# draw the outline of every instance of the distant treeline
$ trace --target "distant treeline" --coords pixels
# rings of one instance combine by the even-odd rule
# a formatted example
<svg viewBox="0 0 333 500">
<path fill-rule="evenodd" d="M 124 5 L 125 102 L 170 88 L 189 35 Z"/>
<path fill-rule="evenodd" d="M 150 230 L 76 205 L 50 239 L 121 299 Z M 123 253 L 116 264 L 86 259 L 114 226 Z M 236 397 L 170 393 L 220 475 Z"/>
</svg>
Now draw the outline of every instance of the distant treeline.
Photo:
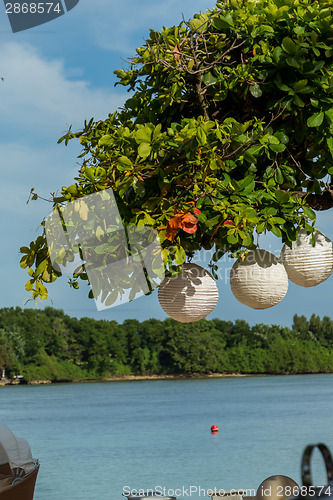
<svg viewBox="0 0 333 500">
<path fill-rule="evenodd" d="M 170 319 L 162 320 L 152 319 L 141 322 L 133 319 L 125 320 L 122 325 L 114 321 L 72 318 L 62 311 L 48 307 L 43 310 L 22 308 L 0 308 L 0 364 L 9 379 L 20 374 L 28 381 L 34 379 L 66 380 L 100 378 L 116 375 L 189 374 L 228 373 L 233 372 L 254 374 L 301 373 L 333 371 L 333 322 L 328 316 L 321 319 L 313 314 L 309 320 L 302 316 L 294 315 L 292 328 L 261 324 L 252 327 L 245 321 L 202 320 L 196 323 L 182 324 Z"/>
</svg>

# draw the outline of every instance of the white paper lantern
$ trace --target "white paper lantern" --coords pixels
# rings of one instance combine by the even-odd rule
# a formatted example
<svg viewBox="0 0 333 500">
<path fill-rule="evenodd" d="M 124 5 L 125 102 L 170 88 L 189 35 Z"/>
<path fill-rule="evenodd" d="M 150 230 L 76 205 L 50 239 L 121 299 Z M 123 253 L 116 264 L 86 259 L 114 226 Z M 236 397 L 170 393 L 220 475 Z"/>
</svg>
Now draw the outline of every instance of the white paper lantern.
<svg viewBox="0 0 333 500">
<path fill-rule="evenodd" d="M 326 280 L 333 273 L 333 244 L 331 240 L 323 234 L 319 232 L 315 232 L 315 246 L 312 245 L 312 234 L 308 235 L 305 230 L 301 230 L 296 241 L 292 243 L 292 249 L 285 244 L 282 249 L 280 258 L 286 269 L 289 279 L 297 285 L 305 287 L 315 286 Z"/>
<path fill-rule="evenodd" d="M 288 288 L 288 277 L 285 269 L 276 256 L 262 249 L 258 249 L 253 251 L 249 251 L 244 260 L 238 259 L 233 266 L 230 275 L 230 281 L 231 289 L 236 299 L 243 304 L 255 309 L 265 309 L 273 306 L 280 302 L 284 297 Z"/>
<path fill-rule="evenodd" d="M 213 311 L 217 303 L 219 295 L 216 283 L 214 279 L 206 269 L 193 263 L 187 263 L 182 266 L 181 274 L 173 278 L 165 278 L 161 284 L 158 291 L 158 298 L 161 306 L 167 315 L 179 322 L 186 323 L 194 322 L 204 318 Z"/>
</svg>

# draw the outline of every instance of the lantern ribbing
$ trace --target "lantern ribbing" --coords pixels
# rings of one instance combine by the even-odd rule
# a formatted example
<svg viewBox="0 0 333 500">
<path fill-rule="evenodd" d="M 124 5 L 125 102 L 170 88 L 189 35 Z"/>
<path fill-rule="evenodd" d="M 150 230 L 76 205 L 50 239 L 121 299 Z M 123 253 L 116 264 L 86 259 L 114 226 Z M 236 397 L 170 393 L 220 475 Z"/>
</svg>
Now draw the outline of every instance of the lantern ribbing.
<svg viewBox="0 0 333 500">
<path fill-rule="evenodd" d="M 290 281 L 300 286 L 307 287 L 316 286 L 329 278 L 333 271 L 333 243 L 329 238 L 320 232 L 315 232 L 315 246 L 312 245 L 312 234 L 307 234 L 306 230 L 301 230 L 296 241 L 292 243 L 292 248 L 286 245 L 283 246 L 280 258 L 286 269 Z"/>
<path fill-rule="evenodd" d="M 288 277 L 285 269 L 276 256 L 262 249 L 258 249 L 253 251 L 249 251 L 244 260 L 238 259 L 233 266 L 230 275 L 230 283 L 231 289 L 236 299 L 243 304 L 254 309 L 265 309 L 273 306 L 280 302 L 284 297 L 288 288 Z"/>
<path fill-rule="evenodd" d="M 188 263 L 183 265 L 180 274 L 173 278 L 165 278 L 161 284 L 158 291 L 158 298 L 161 306 L 167 315 L 179 322 L 186 323 L 194 322 L 204 318 L 213 311 L 218 301 L 219 295 L 216 283 L 214 279 L 206 269 L 193 263 Z"/>
</svg>

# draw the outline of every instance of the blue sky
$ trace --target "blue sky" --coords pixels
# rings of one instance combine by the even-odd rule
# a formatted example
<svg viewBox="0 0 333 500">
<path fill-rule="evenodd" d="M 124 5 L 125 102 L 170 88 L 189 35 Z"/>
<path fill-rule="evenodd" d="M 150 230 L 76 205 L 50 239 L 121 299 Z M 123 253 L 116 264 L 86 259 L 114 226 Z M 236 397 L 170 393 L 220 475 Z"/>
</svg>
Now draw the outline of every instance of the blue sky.
<svg viewBox="0 0 333 500">
<path fill-rule="evenodd" d="M 204 11 L 214 5 L 206 0 L 150 0 L 114 2 L 110 0 L 81 0 L 75 8 L 62 17 L 36 28 L 13 34 L 5 12 L 4 3 L 0 2 L 0 77 L 0 111 L 1 122 L 0 147 L 1 169 L 0 191 L 1 225 L 1 293 L 0 307 L 22 306 L 28 295 L 23 288 L 28 276 L 19 266 L 19 247 L 36 238 L 40 221 L 49 213 L 50 206 L 45 202 L 26 203 L 31 187 L 47 198 L 49 194 L 72 182 L 78 168 L 76 157 L 80 150 L 78 143 L 67 146 L 57 144 L 58 138 L 72 125 L 73 130 L 79 130 L 85 118 L 103 119 L 123 104 L 128 94 L 122 86 L 114 87 L 115 79 L 113 71 L 125 65 L 123 59 L 129 59 L 147 36 L 150 28 L 156 29 L 181 22 L 182 13 L 187 20 L 196 12 Z M 255 311 L 237 302 L 230 290 L 227 276 L 233 262 L 227 257 L 222 264 L 224 278 L 218 281 L 220 299 L 216 308 L 208 318 L 218 317 L 227 320 L 243 319 L 252 324 L 264 322 L 290 326 L 294 313 L 308 316 L 313 313 L 331 316 L 332 277 L 317 287 L 304 289 L 290 283 L 288 293 L 279 305 L 264 311 Z M 63 310 L 71 316 L 89 316 L 102 319 L 113 319 L 120 322 L 127 318 L 147 319 L 151 317 L 162 319 L 166 317 L 157 300 L 157 291 L 148 297 L 144 296 L 130 303 L 98 312 L 93 301 L 88 298 L 86 285 L 78 291 L 71 291 L 64 278 L 49 288 L 53 303 L 47 303 Z M 317 227 L 333 240 L 333 211 L 318 214 Z M 282 246 L 277 238 L 270 236 L 261 240 L 261 246 L 277 254 Z M 199 263 L 205 267 L 210 259 L 203 251 L 199 256 Z"/>
</svg>

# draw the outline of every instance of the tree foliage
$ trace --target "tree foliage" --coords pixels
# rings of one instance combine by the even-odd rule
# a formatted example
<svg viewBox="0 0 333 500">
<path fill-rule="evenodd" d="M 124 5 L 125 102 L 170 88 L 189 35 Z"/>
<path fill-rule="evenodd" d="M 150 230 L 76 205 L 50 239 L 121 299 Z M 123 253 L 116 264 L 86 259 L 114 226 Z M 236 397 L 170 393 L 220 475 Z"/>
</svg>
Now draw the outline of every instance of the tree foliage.
<svg viewBox="0 0 333 500">
<path fill-rule="evenodd" d="M 111 113 L 106 120 L 85 122 L 83 130 L 75 133 L 70 130 L 59 141 L 79 140 L 82 147 L 80 170 L 72 185 L 62 188 L 60 196 L 53 196 L 54 207 L 61 206 L 95 192 L 110 188 L 114 191 L 123 222 L 127 225 L 150 226 L 158 230 L 166 269 L 175 273 L 188 257 L 201 248 L 214 250 L 211 265 L 214 274 L 217 262 L 226 251 L 236 256 L 256 246 L 256 235 L 269 231 L 288 244 L 295 240 L 300 227 L 313 232 L 315 211 L 332 207 L 333 102 L 332 89 L 333 22 L 331 1 L 319 0 L 225 0 L 217 2 L 216 7 L 176 26 L 151 31 L 144 45 L 136 50 L 136 54 L 125 69 L 115 71 L 119 82 L 132 93 L 121 110 Z M 45 284 L 54 281 L 60 274 L 50 263 L 45 238 L 43 234 L 27 247 L 23 247 L 21 266 L 28 269 L 31 278 L 26 287 L 36 297 L 47 298 Z M 87 279 L 82 269 L 70 281 L 71 286 L 78 287 L 77 278 Z M 97 226 L 91 229 L 98 239 Z M 82 218 L 87 215 L 82 204 Z"/>
<path fill-rule="evenodd" d="M 225 373 L 233 372 L 259 374 L 322 372 L 333 372 L 333 321 L 328 317 L 321 318 L 313 314 L 310 319 L 295 315 L 292 328 L 261 324 L 251 326 L 245 321 L 202 320 L 194 324 L 182 324 L 170 319 L 162 321 L 154 319 L 144 321 L 126 320 L 122 325 L 114 321 L 96 320 L 89 318 L 71 318 L 62 311 L 47 307 L 43 310 L 17 308 L 0 309 L 0 368 L 4 368 L 9 378 L 19 374 L 27 381 L 34 379 L 48 379 L 52 381 L 101 378 L 126 375 L 196 374 Z M 42 325 L 36 330 L 36 324 Z"/>
</svg>

